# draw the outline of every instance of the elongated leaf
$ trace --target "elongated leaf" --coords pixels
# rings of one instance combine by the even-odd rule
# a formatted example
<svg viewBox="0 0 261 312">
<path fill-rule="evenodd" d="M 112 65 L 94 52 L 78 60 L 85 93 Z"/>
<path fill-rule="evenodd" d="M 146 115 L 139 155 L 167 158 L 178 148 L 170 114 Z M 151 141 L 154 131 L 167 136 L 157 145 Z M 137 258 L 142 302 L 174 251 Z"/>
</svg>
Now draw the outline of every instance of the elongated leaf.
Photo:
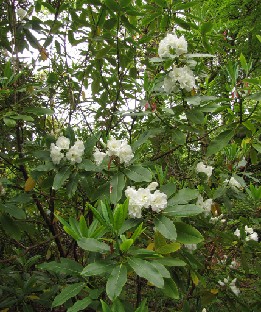
<svg viewBox="0 0 261 312">
<path fill-rule="evenodd" d="M 118 203 L 122 196 L 122 192 L 125 187 L 125 182 L 124 175 L 123 173 L 119 173 L 115 175 L 112 178 L 110 185 L 111 189 L 110 198 L 111 202 L 115 205 Z"/>
<path fill-rule="evenodd" d="M 70 167 L 64 167 L 55 175 L 52 188 L 55 190 L 59 190 L 57 189 L 61 188 L 64 183 L 69 177 L 71 173 Z"/>
<path fill-rule="evenodd" d="M 127 281 L 127 269 L 125 265 L 121 264 L 120 265 L 114 268 L 106 284 L 106 292 L 108 296 L 112 301 L 119 296 L 121 292 L 123 287 Z"/>
<path fill-rule="evenodd" d="M 101 252 L 101 253 L 110 251 L 110 247 L 106 244 L 96 239 L 92 238 L 81 238 L 81 239 L 77 241 L 79 246 L 85 250 L 95 252 Z"/>
<path fill-rule="evenodd" d="M 189 201 L 194 199 L 198 197 L 199 193 L 200 192 L 196 189 L 182 188 L 184 189 L 179 190 L 176 195 L 169 200 L 168 205 L 169 206 L 171 206 L 179 204 L 187 204 Z"/>
<path fill-rule="evenodd" d="M 203 239 L 203 237 L 199 231 L 192 226 L 188 224 L 181 222 L 175 222 L 175 224 L 177 232 L 177 241 L 186 244 L 196 244 L 202 241 Z"/>
<path fill-rule="evenodd" d="M 164 281 L 164 288 L 162 290 L 165 295 L 171 298 L 176 300 L 179 299 L 179 294 L 177 286 L 173 279 L 169 278 L 166 278 Z"/>
<path fill-rule="evenodd" d="M 170 274 L 168 270 L 165 267 L 165 266 L 156 260 L 154 261 L 152 261 L 150 262 L 153 267 L 160 273 L 162 277 L 166 278 L 170 278 Z"/>
<path fill-rule="evenodd" d="M 169 254 L 175 252 L 181 248 L 181 244 L 180 243 L 172 242 L 174 243 L 166 244 L 165 244 L 161 246 L 160 247 L 155 249 L 159 254 Z"/>
<path fill-rule="evenodd" d="M 86 159 L 82 161 L 83 162 L 79 164 L 79 168 L 84 170 L 88 172 L 89 171 L 97 172 L 101 171 L 101 168 L 100 168 L 94 164 L 91 160 L 87 159 Z"/>
<path fill-rule="evenodd" d="M 80 282 L 82 283 L 78 283 L 72 284 L 64 288 L 60 294 L 55 297 L 53 302 L 52 305 L 53 308 L 61 305 L 67 301 L 69 299 L 75 296 L 84 288 L 85 284 L 84 282 Z"/>
<path fill-rule="evenodd" d="M 166 257 L 159 259 L 156 261 L 164 265 L 165 266 L 169 266 L 173 267 L 178 266 L 184 266 L 188 265 L 182 260 L 177 258 Z"/>
<path fill-rule="evenodd" d="M 160 216 L 155 218 L 155 226 L 156 230 L 160 232 L 162 235 L 168 239 L 175 241 L 177 237 L 176 229 L 175 225 L 172 220 L 162 215 Z"/>
<path fill-rule="evenodd" d="M 220 151 L 225 147 L 228 145 L 229 141 L 233 138 L 234 134 L 234 130 L 226 130 L 218 135 L 218 137 L 209 144 L 207 151 L 207 156 L 211 156 L 211 155 L 215 154 Z"/>
<path fill-rule="evenodd" d="M 74 305 L 67 310 L 67 312 L 76 312 L 81 311 L 85 309 L 91 304 L 93 300 L 89 297 L 87 297 L 81 300 L 77 300 Z"/>
<path fill-rule="evenodd" d="M 139 165 L 133 165 L 135 166 L 131 166 L 127 169 L 125 169 L 124 173 L 126 174 L 129 179 L 135 182 L 149 182 L 152 180 L 152 176 L 151 171 Z"/>
<path fill-rule="evenodd" d="M 85 276 L 102 275 L 106 273 L 110 273 L 114 267 L 114 264 L 108 261 L 97 261 L 93 263 L 91 263 L 84 268 L 81 274 Z"/>
<path fill-rule="evenodd" d="M 60 274 L 71 275 L 79 275 L 82 271 L 83 267 L 77 262 L 73 260 L 66 258 L 61 258 L 60 261 L 61 262 L 53 261 L 46 263 L 44 263 L 37 265 L 38 268 L 44 270 Z"/>
<path fill-rule="evenodd" d="M 182 217 L 193 216 L 201 213 L 204 211 L 203 208 L 200 207 L 194 204 L 184 204 L 186 205 L 182 205 L 168 206 L 162 213 L 168 216 L 175 217 Z"/>
<path fill-rule="evenodd" d="M 129 258 L 128 261 L 129 264 L 136 273 L 138 275 L 146 279 L 151 283 L 157 287 L 159 288 L 163 288 L 164 286 L 164 280 L 161 274 L 152 266 L 150 262 L 137 258 Z"/>
<path fill-rule="evenodd" d="M 128 203 L 124 203 L 123 205 L 117 205 L 113 213 L 113 226 L 115 230 L 119 231 L 122 226 L 124 222 L 126 217 L 127 217 L 128 209 Z"/>
</svg>

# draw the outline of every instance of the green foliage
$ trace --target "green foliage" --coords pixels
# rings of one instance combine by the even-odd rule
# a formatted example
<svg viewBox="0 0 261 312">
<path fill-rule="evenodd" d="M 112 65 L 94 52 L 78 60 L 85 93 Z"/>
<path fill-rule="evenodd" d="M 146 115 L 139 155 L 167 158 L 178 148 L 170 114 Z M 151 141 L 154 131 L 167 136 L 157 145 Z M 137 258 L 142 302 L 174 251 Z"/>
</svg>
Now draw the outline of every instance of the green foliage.
<svg viewBox="0 0 261 312">
<path fill-rule="evenodd" d="M 24 0 L 1 2 L 0 33 L 0 117 L 1 121 L 0 158 L 0 311 L 102 311 L 106 312 L 189 311 L 260 311 L 260 306 L 260 213 L 261 189 L 260 177 L 260 65 L 258 52 L 260 48 L 260 1 L 239 0 L 205 1 L 75 0 L 57 1 Z M 187 40 L 187 53 L 179 52 L 175 46 L 162 58 L 158 49 L 160 41 L 174 29 L 178 38 Z M 189 79 L 184 72 L 176 77 L 173 69 L 188 67 L 196 78 L 194 87 L 188 87 Z M 214 168 L 211 176 L 197 171 L 199 162 Z M 69 147 L 54 146 L 63 135 L 69 142 Z M 115 146 L 108 147 L 111 137 L 118 139 Z M 173 90 L 166 92 L 170 77 Z M 130 150 L 134 156 L 124 161 Z M 83 141 L 81 148 L 72 147 Z"/>
</svg>

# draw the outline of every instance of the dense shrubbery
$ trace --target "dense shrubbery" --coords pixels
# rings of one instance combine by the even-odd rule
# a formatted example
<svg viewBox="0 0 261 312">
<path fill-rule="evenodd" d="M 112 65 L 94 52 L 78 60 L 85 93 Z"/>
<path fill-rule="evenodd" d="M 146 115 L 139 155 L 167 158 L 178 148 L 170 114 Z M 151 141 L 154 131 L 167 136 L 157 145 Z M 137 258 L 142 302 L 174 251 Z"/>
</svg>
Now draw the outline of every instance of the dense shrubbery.
<svg viewBox="0 0 261 312">
<path fill-rule="evenodd" d="M 251 53 L 251 47 L 261 45 L 257 25 L 251 25 L 252 31 L 247 47 L 246 32 L 248 25 L 232 21 L 233 9 L 218 17 L 206 1 L 134 1 L 128 0 L 27 1 L 2 1 L 0 50 L 1 64 L 0 96 L 1 118 L 0 239 L 0 311 L 101 311 L 106 312 L 137 311 L 260 311 L 260 234 L 261 189 L 260 182 L 260 72 L 256 53 Z M 259 4 L 245 1 L 242 12 L 248 9 L 247 17 L 242 15 L 242 20 L 256 19 Z M 25 51 L 32 51 L 27 63 L 23 58 Z M 222 8 L 237 3 L 222 1 Z"/>
</svg>

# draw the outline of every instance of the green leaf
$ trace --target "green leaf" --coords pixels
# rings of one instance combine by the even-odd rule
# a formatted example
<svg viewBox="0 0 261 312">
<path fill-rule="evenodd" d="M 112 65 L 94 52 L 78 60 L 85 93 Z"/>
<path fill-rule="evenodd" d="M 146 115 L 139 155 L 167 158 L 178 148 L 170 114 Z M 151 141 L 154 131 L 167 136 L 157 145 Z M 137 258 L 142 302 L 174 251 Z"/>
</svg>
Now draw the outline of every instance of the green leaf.
<svg viewBox="0 0 261 312">
<path fill-rule="evenodd" d="M 242 68 L 246 71 L 244 72 L 248 72 L 248 65 L 245 57 L 241 52 L 240 57 L 240 61 Z"/>
<path fill-rule="evenodd" d="M 168 270 L 166 269 L 164 265 L 156 260 L 152 261 L 149 263 L 160 273 L 162 277 L 166 278 L 170 278 L 170 274 Z"/>
<path fill-rule="evenodd" d="M 71 173 L 71 168 L 69 167 L 64 167 L 55 175 L 52 188 L 55 190 L 57 190 L 62 187 L 62 186 L 67 179 L 68 179 Z"/>
<path fill-rule="evenodd" d="M 163 255 L 164 254 L 169 254 L 175 252 L 181 248 L 181 247 L 180 243 L 172 242 L 174 243 L 166 244 L 165 244 L 155 249 L 156 252 Z"/>
<path fill-rule="evenodd" d="M 128 261 L 129 264 L 136 273 L 138 275 L 146 279 L 151 283 L 157 287 L 159 288 L 163 288 L 164 286 L 164 280 L 162 276 L 155 267 L 151 265 L 151 263 L 145 260 L 137 258 L 129 258 Z"/>
<path fill-rule="evenodd" d="M 82 214 L 80 217 L 79 224 L 79 228 L 82 235 L 82 237 L 86 237 L 87 239 L 88 235 L 88 228 L 85 217 Z"/>
<path fill-rule="evenodd" d="M 178 266 L 184 266 L 188 265 L 182 260 L 177 258 L 165 257 L 161 259 L 156 260 L 165 266 L 169 266 L 173 267 Z"/>
<path fill-rule="evenodd" d="M 115 209 L 114 208 L 113 217 L 113 226 L 116 231 L 119 231 L 122 226 L 124 222 L 126 217 L 127 217 L 128 209 L 128 200 L 122 205 L 117 205 Z"/>
<path fill-rule="evenodd" d="M 67 312 L 77 312 L 85 309 L 91 304 L 93 300 L 89 297 L 87 297 L 81 300 L 77 300 L 77 302 L 75 302 L 73 306 L 68 309 Z"/>
<path fill-rule="evenodd" d="M 251 145 L 255 148 L 256 152 L 257 150 L 260 154 L 261 152 L 261 144 L 259 143 L 255 143 Z"/>
<path fill-rule="evenodd" d="M 106 284 L 106 292 L 108 296 L 112 301 L 119 296 L 121 292 L 123 287 L 127 281 L 127 269 L 125 265 L 121 264 L 120 265 L 115 267 L 111 273 L 111 274 Z"/>
<path fill-rule="evenodd" d="M 77 262 L 73 260 L 66 258 L 61 258 L 60 261 L 61 262 L 53 261 L 46 263 L 44 263 L 37 265 L 37 268 L 51 272 L 59 274 L 70 275 L 79 275 L 82 271 L 83 267 Z"/>
<path fill-rule="evenodd" d="M 17 227 L 17 222 L 13 221 L 13 219 L 7 215 L 6 214 L 2 214 L 1 216 L 0 214 L 0 222 L 2 225 L 2 227 L 6 234 L 10 236 L 12 238 L 18 240 L 20 240 L 21 236 L 21 232 L 18 226 Z"/>
<path fill-rule="evenodd" d="M 89 171 L 98 172 L 102 170 L 97 166 L 90 160 L 89 159 L 85 159 L 78 165 L 79 169 L 82 169 L 88 172 Z"/>
<path fill-rule="evenodd" d="M 66 302 L 69 299 L 75 296 L 84 288 L 85 284 L 85 282 L 80 282 L 82 283 L 77 283 L 67 286 L 62 290 L 60 294 L 55 297 L 53 302 L 52 304 L 52 308 L 59 306 Z"/>
<path fill-rule="evenodd" d="M 204 35 L 209 32 L 210 32 L 213 27 L 213 23 L 210 21 L 208 21 L 204 23 L 201 25 L 201 31 L 202 35 Z"/>
<path fill-rule="evenodd" d="M 162 215 L 159 215 L 161 216 L 155 218 L 155 222 L 154 220 L 156 230 L 160 232 L 165 238 L 175 241 L 177 237 L 176 228 L 174 223 L 168 218 Z"/>
<path fill-rule="evenodd" d="M 140 165 L 133 165 L 126 169 L 125 169 L 124 173 L 126 174 L 129 179 L 135 182 L 149 182 L 152 180 L 152 176 L 151 171 L 145 168 Z"/>
<path fill-rule="evenodd" d="M 185 133 L 184 133 L 178 129 L 174 129 L 176 130 L 172 131 L 172 138 L 177 145 L 182 145 L 186 143 L 186 137 Z"/>
<path fill-rule="evenodd" d="M 101 300 L 102 308 L 102 312 L 112 312 L 112 311 L 109 306 L 108 306 L 106 302 L 104 302 L 101 298 L 100 302 Z"/>
<path fill-rule="evenodd" d="M 207 156 L 211 156 L 211 155 L 215 154 L 220 151 L 225 147 L 228 145 L 229 141 L 233 138 L 234 134 L 234 130 L 226 130 L 218 135 L 218 137 L 209 144 L 207 151 Z"/>
<path fill-rule="evenodd" d="M 133 239 L 127 239 L 123 241 L 120 245 L 120 250 L 124 252 L 128 251 L 131 246 L 132 246 L 134 242 Z"/>
<path fill-rule="evenodd" d="M 101 252 L 101 253 L 110 251 L 110 247 L 106 244 L 96 239 L 92 238 L 81 238 L 81 239 L 77 241 L 79 246 L 80 247 L 87 251 L 97 252 Z"/>
<path fill-rule="evenodd" d="M 161 213 L 168 215 L 166 216 L 175 217 L 184 217 L 197 215 L 203 212 L 204 210 L 204 209 L 194 204 L 186 204 L 184 205 L 179 205 L 169 206 Z"/>
<path fill-rule="evenodd" d="M 179 294 L 177 286 L 173 279 L 169 278 L 166 278 L 164 281 L 164 287 L 162 290 L 163 294 L 175 300 L 179 299 Z"/>
<path fill-rule="evenodd" d="M 181 222 L 175 222 L 175 224 L 177 232 L 177 241 L 186 244 L 195 244 L 200 243 L 203 239 L 203 237 L 199 231 L 192 226 L 188 224 Z"/>
<path fill-rule="evenodd" d="M 106 273 L 110 273 L 115 266 L 115 265 L 110 262 L 107 260 L 105 261 L 97 261 L 93 263 L 91 263 L 84 268 L 81 274 L 85 276 L 102 275 Z"/>
<path fill-rule="evenodd" d="M 202 113 L 202 111 L 198 109 L 192 109 L 188 111 L 186 111 L 187 118 L 193 123 L 198 124 L 203 124 L 204 122 L 204 113 Z"/>
<path fill-rule="evenodd" d="M 120 7 L 118 3 L 114 0 L 104 0 L 105 5 L 114 12 L 116 12 L 120 11 Z"/>
<path fill-rule="evenodd" d="M 187 204 L 189 201 L 194 199 L 198 197 L 199 193 L 200 192 L 196 189 L 182 188 L 184 189 L 179 190 L 175 196 L 171 198 L 168 202 L 168 206 L 173 206 L 179 204 Z"/>
<path fill-rule="evenodd" d="M 111 181 L 110 186 L 111 191 L 110 196 L 111 204 L 112 202 L 115 206 L 118 203 L 122 196 L 122 192 L 125 187 L 125 183 L 124 174 L 122 173 L 117 173 L 117 174 L 113 176 Z"/>
</svg>

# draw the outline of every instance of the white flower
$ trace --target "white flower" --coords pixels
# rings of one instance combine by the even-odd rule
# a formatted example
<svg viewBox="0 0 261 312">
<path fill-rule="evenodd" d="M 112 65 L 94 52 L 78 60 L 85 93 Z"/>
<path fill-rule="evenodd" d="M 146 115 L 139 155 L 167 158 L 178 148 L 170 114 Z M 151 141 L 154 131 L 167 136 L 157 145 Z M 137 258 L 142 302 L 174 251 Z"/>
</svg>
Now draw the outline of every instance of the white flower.
<svg viewBox="0 0 261 312">
<path fill-rule="evenodd" d="M 174 34 L 167 34 L 167 36 L 159 42 L 158 53 L 160 57 L 168 57 L 171 55 L 170 51 L 171 53 L 170 49 L 174 49 L 174 53 L 178 55 L 178 56 L 182 54 L 187 53 L 187 42 L 183 35 L 179 38 Z"/>
<path fill-rule="evenodd" d="M 172 71 L 170 71 L 168 75 L 164 79 L 164 91 L 168 93 L 175 92 L 177 91 L 179 87 L 182 89 L 184 89 L 189 92 L 190 91 L 195 87 L 195 79 L 194 75 L 192 71 L 188 66 L 183 66 L 185 67 L 177 68 L 179 67 L 174 67 Z"/>
<path fill-rule="evenodd" d="M 158 186 L 157 182 L 153 182 L 146 188 L 140 188 L 137 190 L 133 187 L 128 186 L 125 192 L 126 197 L 129 198 L 129 215 L 132 217 L 140 217 L 142 208 L 147 208 L 151 207 L 152 210 L 156 212 L 160 212 L 162 210 L 167 207 L 167 195 L 157 190 L 152 194 L 151 191 L 152 191 Z"/>
<path fill-rule="evenodd" d="M 237 296 L 239 295 L 240 291 L 239 287 L 238 289 L 237 286 L 233 285 L 230 285 L 230 288 L 233 293 Z"/>
<path fill-rule="evenodd" d="M 258 241 L 258 236 L 257 232 L 254 232 L 252 233 L 246 237 L 247 242 L 248 241 L 251 240 Z"/>
<path fill-rule="evenodd" d="M 248 234 L 253 234 L 254 233 L 253 228 L 249 228 L 246 224 L 245 226 L 245 232 Z"/>
<path fill-rule="evenodd" d="M 142 207 L 138 205 L 130 205 L 129 203 L 128 210 L 129 216 L 133 218 L 141 218 L 142 214 Z"/>
<path fill-rule="evenodd" d="M 202 312 L 207 312 L 206 308 L 204 308 L 203 307 Z"/>
<path fill-rule="evenodd" d="M 234 269 L 237 267 L 237 262 L 234 260 L 232 260 L 230 266 L 229 264 L 229 268 Z"/>
<path fill-rule="evenodd" d="M 205 201 L 203 201 L 203 197 L 200 195 L 199 194 L 198 199 L 196 205 L 197 205 L 202 208 L 203 208 L 205 216 L 206 215 L 211 214 L 211 209 L 213 201 L 212 199 L 208 199 Z"/>
<path fill-rule="evenodd" d="M 75 145 L 74 143 L 74 147 L 78 149 L 78 150 L 82 152 L 83 155 L 85 148 L 84 144 L 82 140 L 76 140 Z"/>
<path fill-rule="evenodd" d="M 147 188 L 151 191 L 157 190 L 155 189 L 158 187 L 158 183 L 156 182 L 151 182 L 148 186 Z"/>
<path fill-rule="evenodd" d="M 60 148 L 58 147 L 53 143 L 51 143 L 50 153 L 50 157 L 51 157 L 53 163 L 55 164 L 59 164 L 62 159 L 64 156 L 64 154 L 62 153 Z"/>
<path fill-rule="evenodd" d="M 178 90 L 178 85 L 175 80 L 173 82 L 173 80 L 169 75 L 164 78 L 164 91 L 169 94 L 172 92 L 177 92 Z"/>
<path fill-rule="evenodd" d="M 20 20 L 22 20 L 26 17 L 27 13 L 27 11 L 23 10 L 25 9 L 19 8 L 17 10 L 17 14 Z"/>
<path fill-rule="evenodd" d="M 56 146 L 62 150 L 63 149 L 67 149 L 68 151 L 70 144 L 70 140 L 67 138 L 63 136 L 61 136 L 57 139 L 56 144 Z"/>
<path fill-rule="evenodd" d="M 130 145 L 123 143 L 120 148 L 119 155 L 118 155 L 120 159 L 120 163 L 123 163 L 128 164 L 134 156 L 134 154 L 133 153 Z"/>
<path fill-rule="evenodd" d="M 188 249 L 190 253 L 191 252 L 192 252 L 197 249 L 197 244 L 184 244 L 184 247 Z"/>
<path fill-rule="evenodd" d="M 175 48 L 177 56 L 178 55 L 184 54 L 187 53 L 187 42 L 183 35 L 181 37 L 177 38 Z"/>
<path fill-rule="evenodd" d="M 106 155 L 106 153 L 99 151 L 100 150 L 96 147 L 95 146 L 95 150 L 93 154 L 94 158 L 96 164 L 99 165 L 101 164 L 103 160 Z"/>
<path fill-rule="evenodd" d="M 213 168 L 212 166 L 208 166 L 206 165 L 202 162 L 201 162 L 197 164 L 196 168 L 197 172 L 201 172 L 206 174 L 209 179 L 212 174 Z"/>
<path fill-rule="evenodd" d="M 157 190 L 153 193 L 155 194 L 151 194 L 151 201 L 150 206 L 151 204 L 151 209 L 156 212 L 159 212 L 167 207 L 167 196 L 166 194 L 161 192 Z"/>
<path fill-rule="evenodd" d="M 237 235 L 235 236 L 240 237 L 240 230 L 237 228 L 234 233 L 234 235 Z"/>
<path fill-rule="evenodd" d="M 122 141 L 120 140 L 116 140 L 112 135 L 111 138 L 108 140 L 107 145 L 108 150 L 107 152 L 108 156 L 114 156 L 112 155 L 119 156 L 121 145 L 122 147 Z"/>
<path fill-rule="evenodd" d="M 239 161 L 236 167 L 238 168 L 245 167 L 247 164 L 247 162 L 244 156 L 241 161 Z"/>
<path fill-rule="evenodd" d="M 66 158 L 73 164 L 77 163 L 81 163 L 82 162 L 82 158 L 84 151 L 84 145 L 82 141 L 81 140 L 77 140 L 75 143 L 69 150 L 66 154 Z"/>
<path fill-rule="evenodd" d="M 151 194 L 149 189 L 145 188 L 139 188 L 137 191 L 136 196 L 137 196 L 135 200 L 137 203 L 145 208 L 149 208 L 149 207 L 151 204 L 151 198 L 152 194 Z"/>
<path fill-rule="evenodd" d="M 234 189 L 242 189 L 242 185 L 233 177 L 231 177 L 230 180 L 227 180 L 227 178 L 224 182 L 224 183 L 228 183 L 230 187 L 232 187 Z"/>
</svg>

